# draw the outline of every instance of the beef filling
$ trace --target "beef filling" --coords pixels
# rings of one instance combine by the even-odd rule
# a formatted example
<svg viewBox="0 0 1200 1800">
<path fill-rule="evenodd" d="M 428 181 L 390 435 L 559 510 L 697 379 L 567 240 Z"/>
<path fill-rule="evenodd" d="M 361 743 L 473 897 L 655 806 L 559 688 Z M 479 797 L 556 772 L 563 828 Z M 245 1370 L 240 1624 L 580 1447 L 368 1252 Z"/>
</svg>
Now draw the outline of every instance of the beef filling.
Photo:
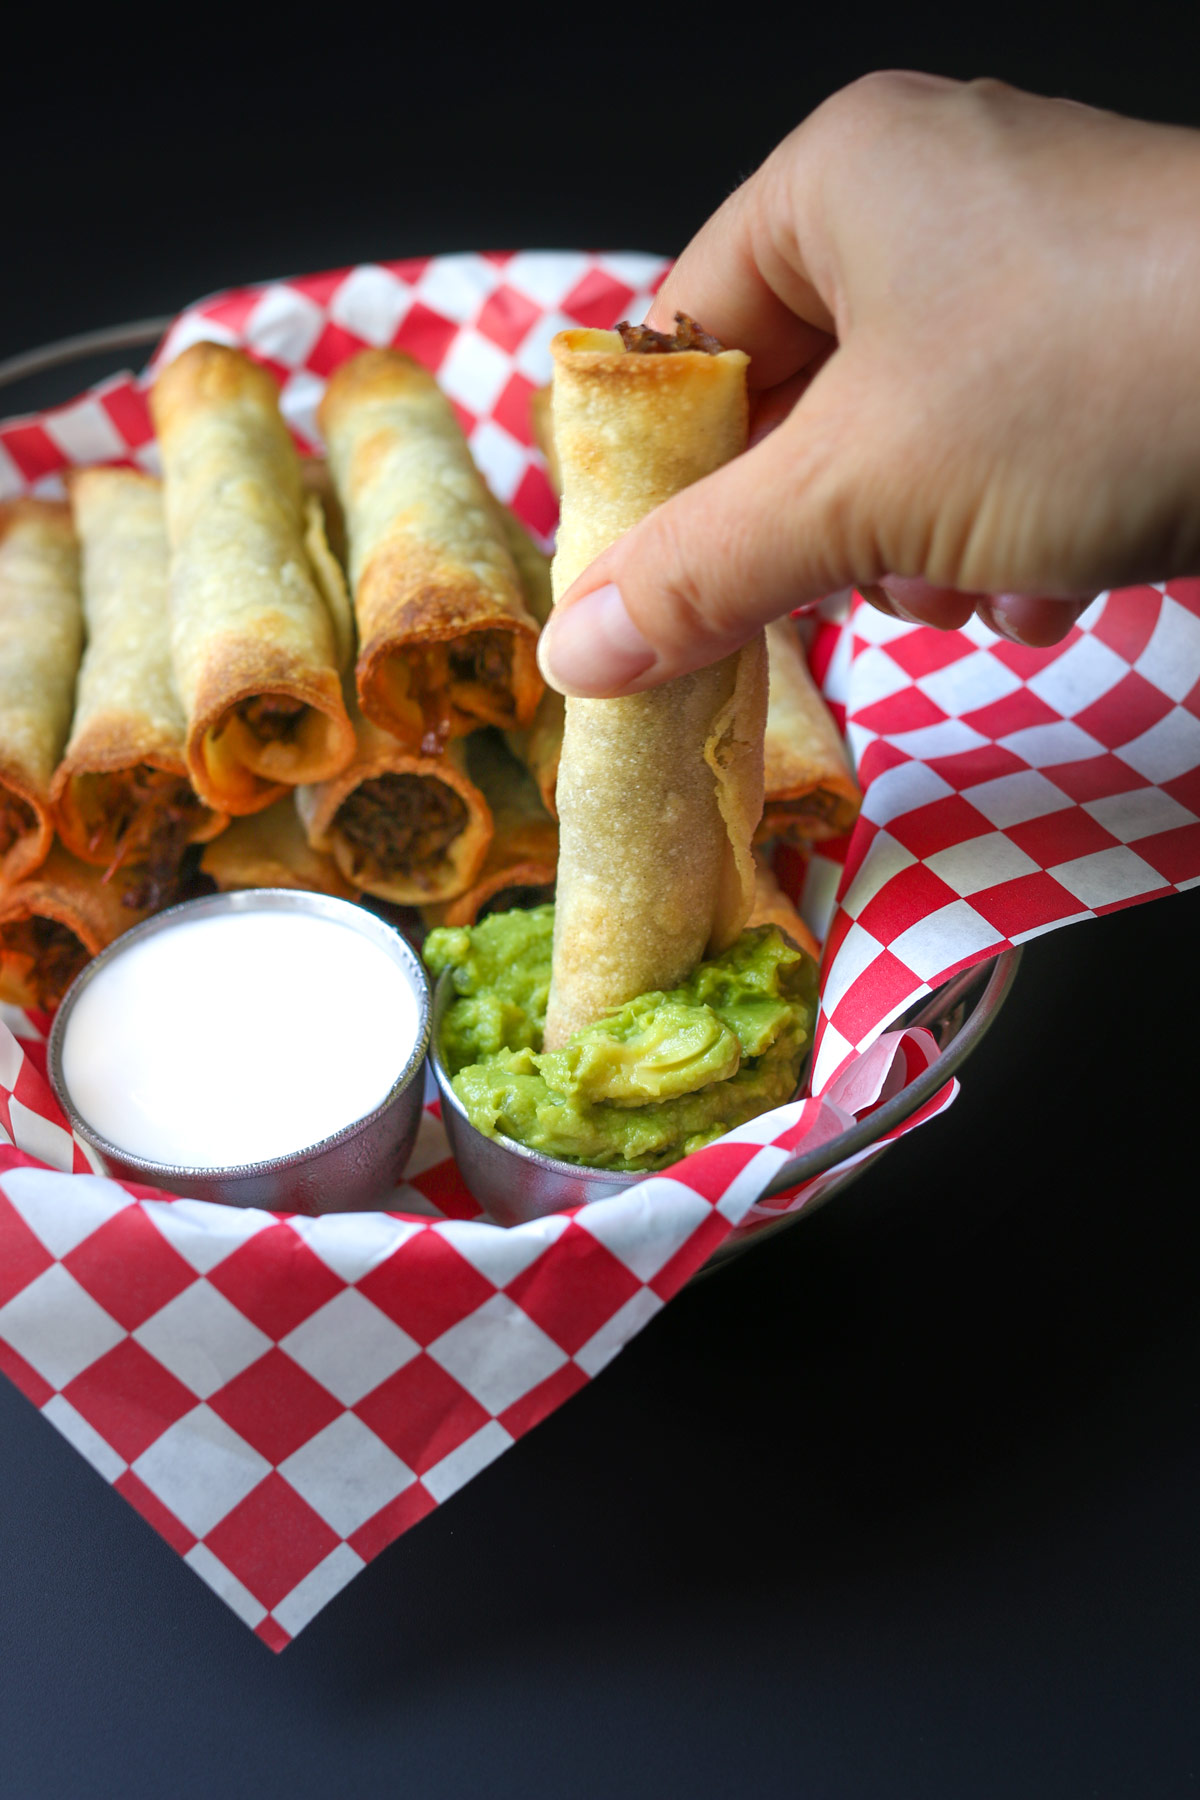
<svg viewBox="0 0 1200 1800">
<path fill-rule="evenodd" d="M 264 742 L 292 742 L 306 708 L 305 703 L 288 696 L 276 694 L 263 694 L 248 699 L 237 708 L 238 714 L 255 736 Z"/>
<path fill-rule="evenodd" d="M 75 977 L 89 960 L 89 952 L 74 932 L 58 921 L 41 916 L 33 916 L 0 926 L 0 953 L 28 961 L 29 967 L 25 977 L 39 1008 L 49 1010 L 57 1005 Z"/>
<path fill-rule="evenodd" d="M 203 813 L 203 806 L 184 777 L 140 764 L 103 780 L 103 813 L 92 825 L 88 847 L 94 852 L 109 842 L 115 850 L 104 879 L 110 879 L 120 868 L 131 870 L 122 895 L 123 904 L 133 910 L 152 910 L 167 904 L 174 896 L 179 867 L 190 838 Z"/>
<path fill-rule="evenodd" d="M 674 333 L 663 333 L 643 325 L 635 325 L 623 320 L 616 328 L 621 337 L 626 351 L 638 353 L 667 353 L 696 350 L 715 355 L 721 353 L 724 347 L 719 340 L 704 330 L 686 314 L 678 311 L 675 315 L 676 329 Z"/>
<path fill-rule="evenodd" d="M 407 773 L 388 773 L 362 783 L 343 804 L 336 815 L 335 828 L 360 853 L 358 868 L 368 860 L 382 872 L 392 875 L 406 875 L 434 868 L 468 823 L 467 805 L 455 790 L 441 782 Z"/>
</svg>

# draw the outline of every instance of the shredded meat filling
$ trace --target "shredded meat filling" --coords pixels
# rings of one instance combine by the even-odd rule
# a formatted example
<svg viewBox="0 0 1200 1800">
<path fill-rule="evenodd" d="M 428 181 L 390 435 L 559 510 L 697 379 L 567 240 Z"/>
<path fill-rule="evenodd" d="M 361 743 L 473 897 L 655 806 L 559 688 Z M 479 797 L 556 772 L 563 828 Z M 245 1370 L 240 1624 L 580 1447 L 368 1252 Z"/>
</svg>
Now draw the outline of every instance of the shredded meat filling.
<svg viewBox="0 0 1200 1800">
<path fill-rule="evenodd" d="M 640 353 L 668 353 L 696 350 L 715 355 L 721 353 L 724 347 L 719 340 L 699 326 L 692 318 L 681 312 L 675 312 L 676 331 L 672 333 L 659 332 L 645 325 L 636 325 L 624 320 L 615 327 L 621 337 L 626 351 Z"/>
<path fill-rule="evenodd" d="M 363 867 L 367 859 L 386 874 L 419 875 L 421 871 L 432 871 L 467 824 L 467 807 L 460 794 L 442 782 L 408 773 L 388 773 L 361 784 L 339 809 L 334 826 L 359 853 L 358 866 Z"/>
<path fill-rule="evenodd" d="M 36 818 L 32 808 L 18 796 L 6 791 L 0 791 L 0 858 L 5 857 L 18 841 L 36 826 Z"/>
<path fill-rule="evenodd" d="M 485 630 L 468 634 L 462 639 L 429 647 L 415 673 L 425 729 L 421 741 L 422 755 L 440 756 L 460 719 L 479 717 L 491 723 L 512 723 L 512 633 L 505 631 Z M 474 706 L 463 692 L 465 686 L 490 690 L 491 704 L 475 696 Z M 468 699 L 467 708 L 456 703 Z"/>
<path fill-rule="evenodd" d="M 114 851 L 104 878 L 109 881 L 120 868 L 130 872 L 121 898 L 124 905 L 136 911 L 161 907 L 173 899 L 182 858 L 204 808 L 184 777 L 141 764 L 106 778 L 100 788 L 101 812 L 91 823 L 88 846 L 93 853 L 110 844 Z"/>
<path fill-rule="evenodd" d="M 32 992 L 37 1006 L 48 1011 L 57 1005 L 75 977 L 89 960 L 89 952 L 74 932 L 58 921 L 41 916 L 31 916 L 0 927 L 0 953 L 28 961 L 29 967 L 24 978 Z"/>
<path fill-rule="evenodd" d="M 276 694 L 263 694 L 248 699 L 237 708 L 238 714 L 250 730 L 263 742 L 287 742 L 293 740 L 306 707 L 305 703 L 288 696 Z"/>
</svg>

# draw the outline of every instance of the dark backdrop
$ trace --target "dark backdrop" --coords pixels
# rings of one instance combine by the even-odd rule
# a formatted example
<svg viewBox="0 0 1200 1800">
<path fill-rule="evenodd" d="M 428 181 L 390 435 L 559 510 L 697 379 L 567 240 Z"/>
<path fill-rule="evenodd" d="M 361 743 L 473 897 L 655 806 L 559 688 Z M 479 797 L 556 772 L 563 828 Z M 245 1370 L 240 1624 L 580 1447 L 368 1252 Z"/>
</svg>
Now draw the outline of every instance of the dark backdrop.
<svg viewBox="0 0 1200 1800">
<path fill-rule="evenodd" d="M 952 1797 L 1175 1796 L 1195 1792 L 1197 1264 L 1194 1049 L 1200 900 L 1190 894 L 1034 942 L 1007 1010 L 965 1073 L 961 1100 L 822 1213 L 681 1296 L 601 1379 L 374 1564 L 281 1659 L 273 1659 L 13 1390 L 0 1383 L 0 1793 L 10 1798 L 379 1795 Z M 173 309 L 211 288 L 353 261 L 459 248 L 584 245 L 674 250 L 797 118 L 835 87 L 874 66 L 985 74 L 1150 117 L 1198 124 L 1195 7 L 1148 2 L 1108 19 L 1097 7 L 917 3 L 880 17 L 853 6 L 781 22 L 748 7 L 718 16 L 509 12 L 482 25 L 450 9 L 265 20 L 236 9 L 95 13 L 86 31 L 44 6 L 6 27 L 0 358 L 55 336 Z"/>
</svg>

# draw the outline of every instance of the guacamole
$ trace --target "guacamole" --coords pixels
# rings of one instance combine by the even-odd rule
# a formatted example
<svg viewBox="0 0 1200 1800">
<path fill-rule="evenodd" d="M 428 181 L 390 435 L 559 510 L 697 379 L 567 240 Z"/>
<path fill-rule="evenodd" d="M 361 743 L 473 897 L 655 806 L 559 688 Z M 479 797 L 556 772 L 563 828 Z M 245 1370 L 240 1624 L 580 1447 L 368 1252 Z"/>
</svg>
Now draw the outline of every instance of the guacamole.
<svg viewBox="0 0 1200 1800">
<path fill-rule="evenodd" d="M 554 907 L 547 906 L 491 915 L 472 928 L 437 928 L 425 939 L 424 960 L 435 977 L 449 968 L 457 995 L 444 1016 L 440 1048 L 455 1091 L 476 1128 L 490 1136 L 505 1135 L 552 1157 L 598 1168 L 644 1170 L 662 1169 L 741 1123 L 793 1098 L 816 1012 L 816 964 L 771 925 L 745 931 L 727 952 L 700 965 L 680 988 L 642 995 L 572 1036 L 557 1052 L 540 1050 L 550 981 Z"/>
</svg>

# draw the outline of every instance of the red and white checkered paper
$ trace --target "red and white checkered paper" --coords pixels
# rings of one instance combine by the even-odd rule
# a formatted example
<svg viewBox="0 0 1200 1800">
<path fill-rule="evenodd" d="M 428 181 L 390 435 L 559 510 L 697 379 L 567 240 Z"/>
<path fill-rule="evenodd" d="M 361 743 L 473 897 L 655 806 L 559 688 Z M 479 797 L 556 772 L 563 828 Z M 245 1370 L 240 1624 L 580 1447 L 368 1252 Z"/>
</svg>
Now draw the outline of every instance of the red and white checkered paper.
<svg viewBox="0 0 1200 1800">
<path fill-rule="evenodd" d="M 892 622 L 854 600 L 822 608 L 811 660 L 856 752 L 867 801 L 853 834 L 792 874 L 809 914 L 831 923 L 812 1098 L 762 1117 L 671 1170 L 590 1207 L 505 1231 L 481 1217 L 449 1158 L 433 1099 L 404 1182 L 374 1214 L 295 1218 L 179 1200 L 103 1177 L 68 1131 L 44 1078 L 44 1016 L 12 1016 L 18 1037 L 0 1023 L 0 1367 L 271 1647 L 283 1647 L 371 1558 L 596 1374 L 734 1230 L 746 1234 L 826 1188 L 832 1174 L 779 1201 L 763 1197 L 789 1155 L 830 1140 L 929 1066 L 937 1048 L 929 1032 L 883 1029 L 948 975 L 1042 931 L 1200 882 L 1200 581 L 1106 596 L 1057 649 L 1022 651 L 974 627 L 948 635 Z M 451 396 L 489 483 L 544 538 L 554 529 L 555 504 L 528 430 L 528 396 L 549 374 L 548 340 L 562 325 L 640 316 L 668 264 L 645 254 L 538 253 L 454 256 L 350 269 L 221 294 L 180 315 L 155 364 L 202 337 L 242 344 L 278 374 L 287 415 L 303 447 L 317 447 L 313 413 L 330 370 L 364 344 L 402 344 L 432 367 Z M 0 493 L 55 492 L 62 468 L 98 460 L 156 466 L 142 377 L 118 376 L 56 411 L 0 425 Z M 935 1116 L 957 1091 L 950 1082 L 910 1124 Z"/>
</svg>

